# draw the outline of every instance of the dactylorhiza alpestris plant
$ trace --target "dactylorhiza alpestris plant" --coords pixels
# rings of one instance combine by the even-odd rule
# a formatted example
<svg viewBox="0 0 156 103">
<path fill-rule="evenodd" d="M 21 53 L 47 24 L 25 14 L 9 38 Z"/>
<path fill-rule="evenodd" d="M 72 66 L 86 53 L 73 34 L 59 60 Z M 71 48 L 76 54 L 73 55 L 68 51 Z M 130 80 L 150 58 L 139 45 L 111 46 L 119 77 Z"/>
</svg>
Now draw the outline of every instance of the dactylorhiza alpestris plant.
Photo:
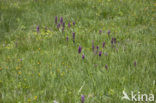
<svg viewBox="0 0 156 103">
<path fill-rule="evenodd" d="M 65 22 L 63 22 L 63 28 L 65 28 Z"/>
<path fill-rule="evenodd" d="M 75 22 L 73 22 L 74 27 L 75 26 Z"/>
<path fill-rule="evenodd" d="M 85 99 L 85 96 L 83 95 L 81 95 L 81 103 L 84 103 Z"/>
<path fill-rule="evenodd" d="M 59 29 L 60 28 L 60 24 L 61 23 L 57 24 L 57 28 Z"/>
<path fill-rule="evenodd" d="M 37 32 L 38 34 L 40 29 L 38 25 L 36 28 L 36 29 Z"/>
<path fill-rule="evenodd" d="M 58 17 L 56 15 L 55 20 L 55 24 L 57 24 Z"/>
<path fill-rule="evenodd" d="M 102 51 L 99 51 L 99 55 L 101 58 L 102 52 Z"/>
<path fill-rule="evenodd" d="M 94 45 L 94 41 L 92 41 L 92 50 L 94 53 L 94 47 L 95 49 Z"/>
<path fill-rule="evenodd" d="M 63 24 L 63 17 L 61 17 L 60 20 L 60 24 Z"/>
<path fill-rule="evenodd" d="M 79 55 L 81 53 L 82 49 L 81 45 L 80 47 L 79 45 L 78 51 Z"/>
<path fill-rule="evenodd" d="M 134 65 L 136 68 L 136 61 L 134 61 Z"/>
<path fill-rule="evenodd" d="M 71 26 L 70 21 L 68 24 L 69 29 Z"/>
<path fill-rule="evenodd" d="M 102 32 L 102 30 L 99 30 L 99 34 L 103 33 Z"/>
<path fill-rule="evenodd" d="M 68 43 L 69 38 L 67 35 L 66 40 Z"/>
<path fill-rule="evenodd" d="M 107 32 L 108 36 L 110 35 L 110 30 Z"/>
<path fill-rule="evenodd" d="M 75 43 L 75 32 L 73 32 L 73 43 Z"/>
<path fill-rule="evenodd" d="M 107 71 L 108 69 L 108 65 L 106 63 L 105 68 Z"/>
<path fill-rule="evenodd" d="M 85 59 L 85 55 L 83 53 L 82 55 L 82 59 Z"/>
</svg>

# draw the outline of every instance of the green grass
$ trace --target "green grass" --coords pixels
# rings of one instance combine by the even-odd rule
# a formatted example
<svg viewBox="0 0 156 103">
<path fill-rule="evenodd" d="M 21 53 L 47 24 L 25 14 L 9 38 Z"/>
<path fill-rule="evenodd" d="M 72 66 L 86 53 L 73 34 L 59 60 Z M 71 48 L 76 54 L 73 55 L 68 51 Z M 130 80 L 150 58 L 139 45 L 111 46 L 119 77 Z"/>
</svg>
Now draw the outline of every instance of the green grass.
<svg viewBox="0 0 156 103">
<path fill-rule="evenodd" d="M 55 100 L 61 103 L 81 103 L 81 94 L 85 95 L 85 103 L 129 103 L 130 101 L 121 99 L 123 90 L 124 90 L 130 95 L 131 91 L 156 95 L 156 86 L 155 82 L 156 78 L 156 28 L 154 20 L 155 18 L 155 9 L 156 5 L 154 0 L 0 0 L 0 103 L 51 103 Z M 55 16 L 62 17 L 66 24 L 64 33 L 57 29 L 54 22 Z M 99 46 L 99 50 L 103 52 L 101 57 L 92 52 L 92 42 L 94 39 L 94 44 Z M 66 23 L 76 21 L 76 26 L 71 25 L 70 30 Z M 112 37 L 116 38 L 117 42 L 113 48 L 111 42 Z M 82 47 L 82 53 L 78 55 L 78 48 L 80 44 Z M 72 33 L 76 32 L 75 43 L 72 40 Z M 40 29 L 39 33 L 35 32 L 38 24 Z M 102 47 L 102 42 L 106 42 L 106 45 L 104 49 Z M 109 37 L 107 33 L 109 29 L 111 32 Z M 69 37 L 69 42 L 65 41 L 67 36 Z M 82 59 L 83 52 L 85 55 L 85 60 Z M 99 34 L 99 30 L 103 31 L 101 35 Z M 108 64 L 108 70 L 104 67 Z M 46 33 L 45 27 L 49 28 Z M 133 65 L 136 60 L 136 67 Z"/>
</svg>

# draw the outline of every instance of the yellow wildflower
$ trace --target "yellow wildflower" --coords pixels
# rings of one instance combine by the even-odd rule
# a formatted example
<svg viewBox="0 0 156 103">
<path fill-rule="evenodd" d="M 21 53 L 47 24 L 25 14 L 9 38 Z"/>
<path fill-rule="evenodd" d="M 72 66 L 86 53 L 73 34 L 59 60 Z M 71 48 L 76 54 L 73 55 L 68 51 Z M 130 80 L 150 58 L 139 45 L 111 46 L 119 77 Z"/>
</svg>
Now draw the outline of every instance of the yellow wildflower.
<svg viewBox="0 0 156 103">
<path fill-rule="evenodd" d="M 40 76 L 40 73 L 38 73 L 38 76 Z"/>
<path fill-rule="evenodd" d="M 31 99 L 28 99 L 28 102 L 31 102 Z"/>
<path fill-rule="evenodd" d="M 21 71 L 19 71 L 18 74 L 21 75 Z"/>
<path fill-rule="evenodd" d="M 39 61 L 38 64 L 41 64 Z"/>
<path fill-rule="evenodd" d="M 64 76 L 64 72 L 63 73 L 62 71 L 61 76 Z"/>
<path fill-rule="evenodd" d="M 21 68 L 18 66 L 17 65 L 16 70 L 19 70 Z"/>
<path fill-rule="evenodd" d="M 109 92 L 109 94 L 114 95 L 115 91 L 112 89 L 110 89 Z"/>
<path fill-rule="evenodd" d="M 37 96 L 35 96 L 34 99 L 35 101 L 37 98 Z"/>
</svg>

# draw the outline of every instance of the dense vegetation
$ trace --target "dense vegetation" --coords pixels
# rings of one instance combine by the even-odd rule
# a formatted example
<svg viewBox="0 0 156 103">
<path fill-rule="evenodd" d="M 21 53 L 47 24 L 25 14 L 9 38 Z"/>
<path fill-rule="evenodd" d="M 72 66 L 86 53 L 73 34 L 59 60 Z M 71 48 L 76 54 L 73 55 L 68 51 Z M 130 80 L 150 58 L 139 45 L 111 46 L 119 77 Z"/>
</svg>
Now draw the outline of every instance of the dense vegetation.
<svg viewBox="0 0 156 103">
<path fill-rule="evenodd" d="M 149 94 L 156 94 L 156 33 L 156 27 L 154 21 L 156 5 L 153 0 L 0 0 L 0 103 L 25 103 L 29 102 L 34 103 L 52 103 L 56 101 L 60 103 L 81 103 L 81 95 L 84 95 L 85 103 L 129 103 L 129 100 L 122 100 L 121 97 L 123 96 L 122 92 L 125 91 L 130 95 L 131 91 Z"/>
</svg>

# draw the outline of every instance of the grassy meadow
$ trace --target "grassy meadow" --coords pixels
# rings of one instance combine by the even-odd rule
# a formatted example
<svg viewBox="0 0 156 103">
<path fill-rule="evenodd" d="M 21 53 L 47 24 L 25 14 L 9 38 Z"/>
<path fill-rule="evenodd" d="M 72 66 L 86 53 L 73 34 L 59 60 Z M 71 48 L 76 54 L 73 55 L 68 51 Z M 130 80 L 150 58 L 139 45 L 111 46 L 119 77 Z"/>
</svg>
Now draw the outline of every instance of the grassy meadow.
<svg viewBox="0 0 156 103">
<path fill-rule="evenodd" d="M 0 103 L 83 103 L 82 98 L 82 94 L 84 97 L 84 103 L 134 103 L 131 101 L 121 99 L 125 90 L 129 96 L 131 91 L 149 94 L 154 94 L 156 97 L 156 28 L 155 22 L 156 12 L 156 2 L 153 0 L 0 0 Z"/>
</svg>

